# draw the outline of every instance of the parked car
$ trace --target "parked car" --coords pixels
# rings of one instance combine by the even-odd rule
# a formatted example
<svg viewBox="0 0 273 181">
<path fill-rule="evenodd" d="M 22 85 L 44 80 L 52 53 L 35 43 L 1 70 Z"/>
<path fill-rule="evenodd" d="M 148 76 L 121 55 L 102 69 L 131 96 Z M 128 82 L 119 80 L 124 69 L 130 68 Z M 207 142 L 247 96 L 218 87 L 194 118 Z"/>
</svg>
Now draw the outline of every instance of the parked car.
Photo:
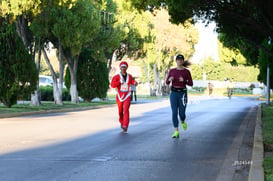
<svg viewBox="0 0 273 181">
<path fill-rule="evenodd" d="M 68 87 L 65 86 L 65 82 L 63 80 L 63 88 L 67 89 L 66 88 Z M 57 79 L 58 85 L 59 83 L 59 79 Z"/>
<path fill-rule="evenodd" d="M 53 80 L 51 76 L 39 75 L 39 86 L 53 86 Z"/>
</svg>

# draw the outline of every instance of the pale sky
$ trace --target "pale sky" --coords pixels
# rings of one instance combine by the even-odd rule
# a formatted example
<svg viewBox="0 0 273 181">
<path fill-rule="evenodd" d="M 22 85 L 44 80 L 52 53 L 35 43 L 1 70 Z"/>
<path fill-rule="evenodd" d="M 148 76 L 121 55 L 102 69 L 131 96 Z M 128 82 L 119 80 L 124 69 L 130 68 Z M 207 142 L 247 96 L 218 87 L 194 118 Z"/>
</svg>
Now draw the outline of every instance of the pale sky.
<svg viewBox="0 0 273 181">
<path fill-rule="evenodd" d="M 215 25 L 216 27 L 215 23 L 210 23 L 206 28 L 205 25 L 201 23 L 198 23 L 194 25 L 198 28 L 199 34 L 199 40 L 197 44 L 195 46 L 195 53 L 192 58 L 191 61 L 194 63 L 196 63 L 203 59 L 211 56 L 213 59 L 217 60 L 219 59 L 217 47 L 217 34 L 218 33 L 214 32 Z"/>
</svg>

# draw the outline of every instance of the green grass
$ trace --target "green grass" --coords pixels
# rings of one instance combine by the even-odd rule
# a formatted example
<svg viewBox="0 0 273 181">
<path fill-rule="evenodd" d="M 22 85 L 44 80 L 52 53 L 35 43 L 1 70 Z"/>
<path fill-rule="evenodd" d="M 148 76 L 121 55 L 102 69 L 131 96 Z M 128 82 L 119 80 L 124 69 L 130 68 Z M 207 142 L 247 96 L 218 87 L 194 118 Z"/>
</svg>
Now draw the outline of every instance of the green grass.
<svg viewBox="0 0 273 181">
<path fill-rule="evenodd" d="M 265 147 L 265 152 L 273 152 L 273 111 L 273 106 L 267 106 L 263 105 L 262 110 L 262 123 L 263 135 L 263 139 Z M 272 156 L 268 156 L 264 158 L 263 167 L 264 165 L 265 180 L 268 181 L 273 181 L 273 158 Z"/>
<path fill-rule="evenodd" d="M 43 111 L 54 110 L 70 108 L 79 108 L 96 106 L 109 104 L 113 104 L 116 102 L 114 101 L 103 101 L 101 102 L 82 102 L 78 104 L 74 104 L 70 102 L 64 102 L 64 104 L 62 105 L 57 105 L 52 102 L 41 102 L 43 103 L 39 106 L 30 106 L 28 102 L 27 102 L 23 104 L 18 104 L 14 105 L 10 108 L 5 107 L 3 104 L 0 104 L 0 114 L 16 113 L 29 112 Z"/>
<path fill-rule="evenodd" d="M 0 115 L 18 113 L 24 113 L 35 112 L 39 111 L 40 112 L 52 110 L 69 109 L 74 108 L 76 109 L 86 107 L 91 107 L 95 106 L 111 104 L 115 104 L 116 102 L 116 96 L 117 95 L 113 94 L 107 96 L 108 100 L 107 101 L 93 102 L 80 102 L 79 104 L 75 104 L 68 101 L 64 101 L 62 105 L 58 105 L 54 104 L 54 102 L 47 101 L 43 101 L 41 105 L 39 106 L 30 106 L 28 101 L 23 102 L 22 104 L 18 104 L 14 105 L 10 108 L 5 107 L 4 105 L 0 103 Z M 137 99 L 140 100 L 154 100 L 167 99 L 170 97 L 168 96 L 157 96 L 141 95 L 137 95 Z"/>
<path fill-rule="evenodd" d="M 264 105 L 262 109 L 262 115 L 263 129 L 263 133 L 264 143 L 271 144 L 273 144 L 273 106 L 266 106 Z"/>
<path fill-rule="evenodd" d="M 266 158 L 265 158 L 263 163 L 265 176 L 265 181 L 273 181 L 273 157 L 268 157 Z"/>
</svg>

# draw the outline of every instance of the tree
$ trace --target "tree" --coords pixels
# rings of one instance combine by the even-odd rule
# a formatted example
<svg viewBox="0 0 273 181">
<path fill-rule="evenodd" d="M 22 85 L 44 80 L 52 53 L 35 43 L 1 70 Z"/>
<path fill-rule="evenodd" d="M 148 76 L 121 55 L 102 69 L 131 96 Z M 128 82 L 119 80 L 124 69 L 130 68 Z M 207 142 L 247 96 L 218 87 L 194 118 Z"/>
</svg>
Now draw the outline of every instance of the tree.
<svg viewBox="0 0 273 181">
<path fill-rule="evenodd" d="M 202 72 L 206 75 L 206 79 L 211 80 L 224 80 L 226 78 L 225 71 L 225 66 L 223 66 L 224 63 L 217 62 L 213 60 L 213 59 L 209 57 L 204 63 L 202 66 Z"/>
<path fill-rule="evenodd" d="M 112 57 L 116 60 L 120 60 L 124 58 L 123 57 L 136 59 L 144 55 L 143 48 L 143 46 L 145 41 L 146 35 L 144 31 L 144 27 L 146 28 L 148 25 L 147 21 L 143 15 L 138 13 L 135 9 L 130 7 L 130 3 L 120 0 L 116 0 L 114 1 L 117 5 L 116 16 L 116 23 L 113 25 L 119 30 L 120 36 L 120 41 L 118 46 L 113 49 L 112 53 Z"/>
<path fill-rule="evenodd" d="M 78 66 L 79 70 L 77 74 L 77 80 L 78 84 L 77 84 L 79 92 L 79 96 L 83 98 L 85 102 L 86 101 L 89 102 L 94 98 L 98 97 L 99 98 L 105 98 L 107 94 L 107 92 L 109 88 L 109 83 L 107 65 L 106 63 L 99 60 L 96 60 L 92 58 L 91 54 L 92 54 L 91 50 L 87 49 L 86 49 L 80 54 L 79 58 L 79 62 Z M 66 82 L 66 85 L 71 85 L 69 84 L 70 78 L 70 74 L 68 70 L 65 78 Z"/>
<path fill-rule="evenodd" d="M 88 0 L 83 0 L 81 1 L 77 1 L 75 5 L 70 8 L 70 6 L 66 7 L 60 7 L 57 12 L 57 18 L 52 31 L 54 36 L 58 39 L 59 45 L 59 51 L 62 50 L 63 54 L 62 54 L 66 61 L 70 71 L 71 79 L 70 93 L 71 95 L 71 102 L 75 103 L 79 103 L 78 94 L 76 76 L 77 75 L 78 59 L 79 55 L 83 48 L 87 46 L 90 42 L 97 34 L 100 28 L 100 12 L 98 6 L 94 1 Z"/>
<path fill-rule="evenodd" d="M 168 73 L 169 68 L 174 65 L 174 56 L 179 53 L 183 53 L 187 60 L 193 55 L 194 51 L 194 46 L 197 42 L 198 37 L 196 29 L 189 23 L 185 23 L 185 26 L 172 24 L 169 21 L 169 16 L 167 10 L 163 8 L 159 10 L 155 10 L 153 14 L 149 12 L 145 12 L 146 16 L 148 16 L 152 25 L 151 29 L 152 37 L 151 35 L 152 43 L 145 43 L 147 48 L 145 63 L 145 67 L 151 72 L 145 74 L 146 76 L 153 75 L 153 88 L 149 88 L 154 90 L 158 95 L 162 94 L 162 86 L 165 87 L 167 86 L 163 83 Z M 150 94 L 154 94 L 154 92 L 150 92 Z M 150 77 L 148 79 L 150 82 Z"/>
<path fill-rule="evenodd" d="M 35 90 L 37 82 L 38 74 L 36 70 L 35 64 L 32 60 L 31 56 L 26 50 L 20 37 L 16 34 L 15 25 L 6 23 L 4 19 L 0 17 L 0 25 L 1 29 L 0 34 L 0 100 L 5 106 L 10 107 L 17 103 L 18 98 L 25 98 L 29 96 Z"/>
<path fill-rule="evenodd" d="M 26 50 L 30 53 L 33 61 L 36 65 L 37 72 L 39 72 L 40 67 L 41 47 L 41 42 L 38 38 L 37 40 L 31 31 L 30 32 L 29 26 L 35 16 L 39 11 L 40 0 L 34 0 L 30 1 L 24 0 L 15 0 L 11 1 L 7 0 L 3 0 L 1 1 L 0 12 L 0 16 L 5 18 L 9 16 L 9 21 L 10 23 L 15 22 L 16 27 L 16 31 L 22 40 Z M 37 81 L 37 86 L 35 91 L 31 95 L 31 103 L 29 103 L 33 106 L 39 106 L 41 103 L 39 99 L 40 96 L 39 85 Z M 38 82 L 38 78 L 37 76 L 37 80 Z M 38 54 L 37 56 L 35 55 Z"/>
<path fill-rule="evenodd" d="M 178 1 L 170 1 L 166 2 L 172 22 L 177 23 L 183 23 L 190 18 L 195 17 L 193 21 L 199 18 L 205 21 L 215 21 L 219 32 L 224 33 L 230 36 L 235 34 L 235 37 L 240 37 L 250 42 L 251 42 L 257 46 L 266 48 L 262 45 L 262 41 L 270 36 L 273 37 L 273 28 L 272 23 L 273 13 L 272 8 L 273 2 L 269 0 L 255 1 L 257 0 L 225 0 L 221 1 L 209 0 L 193 0 L 189 1 L 185 0 Z M 146 10 L 149 5 L 151 11 L 152 11 L 162 5 L 162 0 L 149 0 L 147 1 L 137 0 L 132 1 L 133 6 L 134 6 L 141 10 Z M 271 51 L 269 49 L 268 53 Z"/>
<path fill-rule="evenodd" d="M 270 87 L 273 88 L 273 70 L 272 72 L 273 68 L 272 57 L 267 53 L 264 51 L 260 49 L 259 54 L 258 63 L 260 71 L 258 78 L 260 81 L 266 84 L 267 76 L 267 68 L 269 65 L 270 71 Z M 273 50 L 273 45 L 270 43 L 269 45 L 267 41 L 265 41 L 264 44 L 267 48 Z"/>
<path fill-rule="evenodd" d="M 273 5 L 273 2 L 269 0 L 255 1 L 257 0 L 225 0 L 221 1 L 209 0 L 193 0 L 189 1 L 185 0 L 181 0 L 179 1 L 168 1 L 163 5 L 167 5 L 171 19 L 172 23 L 183 23 L 190 18 L 194 17 L 193 22 L 197 20 L 198 18 L 208 22 L 212 21 L 216 22 L 217 26 L 217 31 L 225 34 L 230 38 L 238 38 L 243 40 L 259 48 L 261 48 L 272 56 L 273 56 L 273 52 L 268 49 L 262 44 L 263 40 L 268 39 L 268 37 L 273 37 L 273 21 L 272 23 L 273 13 L 272 9 Z M 145 1 L 139 0 L 135 0 L 131 2 L 135 7 L 141 10 L 146 10 L 148 6 L 151 11 L 153 11 L 163 4 L 161 0 L 151 0 Z"/>
<path fill-rule="evenodd" d="M 234 66 L 241 65 L 248 65 L 247 59 L 243 56 L 240 50 L 236 48 L 228 48 L 224 46 L 223 45 L 222 43 L 218 42 L 218 47 L 219 57 L 220 61 L 227 63 L 229 63 Z"/>
<path fill-rule="evenodd" d="M 63 56 L 63 52 L 62 47 L 57 37 L 54 35 L 52 30 L 58 18 L 59 1 L 44 1 L 40 6 L 40 13 L 36 15 L 35 20 L 31 22 L 30 29 L 36 37 L 41 41 L 40 50 L 49 69 L 53 80 L 53 90 L 54 100 L 55 104 L 63 105 L 62 99 L 63 83 L 63 79 L 65 62 Z M 57 54 L 58 52 L 59 70 L 59 81 L 57 81 L 57 74 L 52 65 L 51 61 L 48 56 L 48 52 L 53 50 L 51 49 L 55 48 L 58 49 Z"/>
<path fill-rule="evenodd" d="M 112 0 L 102 1 L 101 11 L 100 9 L 101 19 L 100 30 L 99 32 L 93 39 L 88 46 L 88 48 L 92 50 L 92 58 L 98 60 L 105 62 L 107 62 L 107 66 L 108 72 L 109 73 L 111 69 L 112 63 L 116 58 L 116 55 L 118 50 L 121 46 L 121 42 L 125 33 L 123 32 L 124 27 L 118 23 L 119 19 L 117 16 L 118 11 L 117 8 L 117 4 Z"/>
<path fill-rule="evenodd" d="M 228 63 L 221 61 L 215 61 L 211 58 L 206 59 L 203 63 L 197 64 L 193 64 L 191 67 L 192 78 L 195 80 L 217 80 L 222 81 L 228 78 L 231 79 L 235 81 L 244 82 L 253 82 L 257 81 L 258 71 L 258 69 L 252 66 L 248 66 L 240 65 L 235 66 L 231 65 L 228 61 Z"/>
<path fill-rule="evenodd" d="M 224 40 L 233 48 L 238 48 L 245 57 L 246 57 L 250 64 L 257 64 L 259 49 L 261 49 L 272 57 L 273 57 L 273 50 L 264 45 L 263 42 L 272 39 L 273 35 L 273 2 L 269 0 L 255 1 L 257 0 L 225 0 L 221 1 L 209 0 L 192 0 L 190 1 L 184 0 L 178 1 L 170 1 L 166 2 L 172 22 L 177 23 L 183 23 L 189 18 L 194 17 L 193 22 L 199 19 L 203 19 L 203 21 L 208 23 L 212 21 L 216 22 L 217 27 L 217 31 L 225 36 Z M 134 6 L 141 10 L 145 10 L 149 4 L 151 12 L 159 7 L 161 3 L 161 0 L 150 0 L 146 1 L 136 0 L 137 1 L 132 1 Z"/>
</svg>

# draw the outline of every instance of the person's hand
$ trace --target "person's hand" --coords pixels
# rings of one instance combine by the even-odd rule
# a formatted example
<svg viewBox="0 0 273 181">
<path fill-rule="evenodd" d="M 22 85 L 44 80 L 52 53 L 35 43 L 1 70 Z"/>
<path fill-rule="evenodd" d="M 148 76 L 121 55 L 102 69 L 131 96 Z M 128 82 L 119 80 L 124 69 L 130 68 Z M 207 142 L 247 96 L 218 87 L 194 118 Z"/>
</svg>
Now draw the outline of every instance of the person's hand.
<svg viewBox="0 0 273 181">
<path fill-rule="evenodd" d="M 182 76 L 180 77 L 179 78 L 180 83 L 181 82 L 185 81 L 184 80 Z"/>
<path fill-rule="evenodd" d="M 174 77 L 172 76 L 167 80 L 170 82 L 174 80 Z"/>
</svg>

